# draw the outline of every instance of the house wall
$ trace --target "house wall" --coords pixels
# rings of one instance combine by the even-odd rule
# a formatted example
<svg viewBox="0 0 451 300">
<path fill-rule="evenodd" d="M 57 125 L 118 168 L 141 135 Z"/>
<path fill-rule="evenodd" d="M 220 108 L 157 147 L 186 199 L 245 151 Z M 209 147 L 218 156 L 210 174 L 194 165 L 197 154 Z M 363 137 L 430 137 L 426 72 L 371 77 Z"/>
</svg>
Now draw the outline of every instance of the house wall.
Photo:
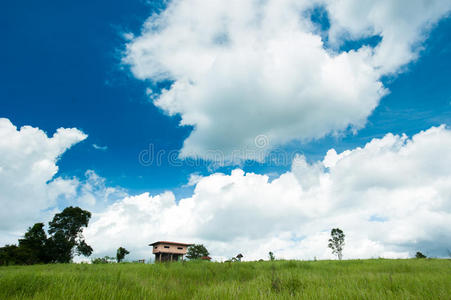
<svg viewBox="0 0 451 300">
<path fill-rule="evenodd" d="M 156 262 L 160 262 L 179 261 L 183 259 L 183 255 L 181 254 L 158 253 L 156 254 L 155 255 L 155 260 Z"/>
<path fill-rule="evenodd" d="M 178 245 L 170 244 L 166 244 L 162 243 L 164 244 L 159 244 L 153 245 L 153 254 L 158 253 L 168 253 L 179 254 L 183 254 L 183 255 L 187 253 L 187 246 Z"/>
</svg>

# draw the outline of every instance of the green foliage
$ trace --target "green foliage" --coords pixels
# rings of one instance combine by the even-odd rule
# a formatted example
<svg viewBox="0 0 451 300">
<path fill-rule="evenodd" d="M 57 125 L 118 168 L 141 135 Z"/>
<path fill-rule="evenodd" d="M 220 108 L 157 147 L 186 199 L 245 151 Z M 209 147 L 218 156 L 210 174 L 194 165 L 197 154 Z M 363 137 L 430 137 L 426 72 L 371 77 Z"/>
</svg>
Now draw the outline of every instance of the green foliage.
<svg viewBox="0 0 451 300">
<path fill-rule="evenodd" d="M 22 247 L 18 247 L 17 245 L 6 245 L 0 249 L 0 265 L 13 265 L 28 264 L 32 264 L 37 260 L 36 256 L 30 249 Z"/>
<path fill-rule="evenodd" d="M 191 260 L 199 259 L 204 256 L 208 256 L 209 254 L 208 250 L 206 248 L 203 244 L 195 244 L 197 245 L 192 245 L 188 247 L 187 253 L 186 257 Z"/>
<path fill-rule="evenodd" d="M 338 259 L 341 260 L 342 258 L 342 254 L 343 248 L 345 244 L 345 235 L 342 230 L 338 228 L 335 228 L 331 230 L 331 239 L 329 239 L 329 242 L 328 247 L 332 249 L 332 253 L 337 255 Z"/>
<path fill-rule="evenodd" d="M 71 261 L 75 252 L 80 255 L 88 256 L 92 253 L 93 249 L 84 241 L 82 233 L 84 227 L 87 227 L 91 216 L 91 212 L 83 210 L 78 207 L 68 207 L 60 213 L 55 215 L 53 219 L 49 224 L 49 238 L 46 234 L 43 223 L 37 223 L 28 229 L 23 238 L 19 240 L 19 245 L 10 245 L 0 248 L 0 265 L 25 264 L 47 263 L 54 262 L 67 263 Z"/>
<path fill-rule="evenodd" d="M 107 264 L 108 262 L 108 260 L 104 258 L 93 258 L 95 259 L 91 259 L 91 263 L 94 264 Z"/>
<path fill-rule="evenodd" d="M 270 251 L 268 255 L 269 255 L 269 257 L 270 261 L 274 261 L 275 260 L 275 256 L 274 256 L 273 252 Z"/>
<path fill-rule="evenodd" d="M 106 256 L 102 258 L 95 258 L 91 260 L 91 263 L 94 264 L 106 264 L 114 262 L 115 258 L 113 257 Z"/>
<path fill-rule="evenodd" d="M 91 213 L 82 209 L 78 207 L 73 207 L 71 206 L 66 208 L 60 213 L 56 214 L 51 222 L 49 222 L 49 234 L 53 234 L 57 232 L 61 232 L 65 236 L 70 239 L 76 239 L 79 233 L 81 234 L 83 227 L 87 227 L 91 216 Z"/>
<path fill-rule="evenodd" d="M 48 247 L 47 236 L 43 228 L 45 224 L 41 223 L 37 223 L 30 227 L 29 227 L 23 238 L 19 240 L 19 245 L 7 245 L 4 247 L 0 248 L 0 265 L 28 264 L 45 263 L 49 262 Z"/>
<path fill-rule="evenodd" d="M 324 299 L 448 299 L 451 292 L 451 260 L 440 259 L 416 260 L 418 259 L 398 260 L 373 259 L 375 260 L 320 261 L 313 262 L 303 261 L 244 262 L 233 264 L 196 261 L 167 264 L 58 264 L 0 267 L 0 299 L 71 299 L 75 300 L 96 299 Z"/>
<path fill-rule="evenodd" d="M 89 220 L 91 216 L 91 213 L 80 208 L 71 206 L 66 208 L 60 213 L 56 214 L 51 222 L 49 222 L 49 234 L 51 234 L 50 241 L 50 250 L 51 256 L 54 262 L 67 263 L 71 261 L 73 257 L 73 251 L 75 247 L 77 253 L 86 256 L 91 255 L 93 250 L 84 240 L 82 234 L 83 229 L 88 226 Z"/>
<path fill-rule="evenodd" d="M 415 257 L 420 259 L 423 258 L 427 258 L 427 256 L 422 253 L 418 251 L 418 253 L 417 251 Z"/>
<path fill-rule="evenodd" d="M 28 262 L 25 264 L 44 263 L 49 262 L 49 257 L 47 251 L 47 247 L 48 245 L 47 240 L 47 236 L 44 230 L 44 223 L 37 223 L 32 226 L 28 230 L 24 235 L 24 239 L 19 239 L 19 248 L 28 253 Z"/>
<path fill-rule="evenodd" d="M 129 251 L 122 247 L 120 247 L 117 249 L 116 258 L 117 262 L 120 263 L 125 257 L 127 255 L 130 253 Z"/>
</svg>

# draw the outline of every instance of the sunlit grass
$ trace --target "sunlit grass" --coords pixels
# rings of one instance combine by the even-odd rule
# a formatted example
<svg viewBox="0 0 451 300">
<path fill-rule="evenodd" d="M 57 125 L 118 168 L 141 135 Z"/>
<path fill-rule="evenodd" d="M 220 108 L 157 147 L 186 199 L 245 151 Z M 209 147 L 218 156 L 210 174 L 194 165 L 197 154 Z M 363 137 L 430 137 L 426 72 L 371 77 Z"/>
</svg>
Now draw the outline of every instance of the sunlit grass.
<svg viewBox="0 0 451 300">
<path fill-rule="evenodd" d="M 158 264 L 107 264 L 103 265 L 69 264 L 0 267 L 0 299 L 285 299 L 294 298 L 317 299 L 451 299 L 451 260 L 427 259 L 393 260 L 376 259 L 374 260 L 327 261 L 291 261 L 224 263 L 194 262 Z"/>
</svg>

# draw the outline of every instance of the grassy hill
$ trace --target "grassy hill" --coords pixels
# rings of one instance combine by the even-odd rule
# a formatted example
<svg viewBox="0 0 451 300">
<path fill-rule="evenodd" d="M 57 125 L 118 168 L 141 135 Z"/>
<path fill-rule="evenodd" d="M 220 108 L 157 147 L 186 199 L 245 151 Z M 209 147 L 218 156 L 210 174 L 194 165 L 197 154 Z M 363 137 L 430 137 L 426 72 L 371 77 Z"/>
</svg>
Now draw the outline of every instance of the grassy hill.
<svg viewBox="0 0 451 300">
<path fill-rule="evenodd" d="M 0 299 L 288 299 L 293 298 L 316 299 L 451 299 L 451 260 L 426 259 L 394 260 L 377 259 L 373 260 L 329 261 L 291 261 L 224 263 L 195 262 L 152 264 L 133 264 L 129 263 L 96 265 L 78 264 L 67 264 L 0 267 Z"/>
</svg>

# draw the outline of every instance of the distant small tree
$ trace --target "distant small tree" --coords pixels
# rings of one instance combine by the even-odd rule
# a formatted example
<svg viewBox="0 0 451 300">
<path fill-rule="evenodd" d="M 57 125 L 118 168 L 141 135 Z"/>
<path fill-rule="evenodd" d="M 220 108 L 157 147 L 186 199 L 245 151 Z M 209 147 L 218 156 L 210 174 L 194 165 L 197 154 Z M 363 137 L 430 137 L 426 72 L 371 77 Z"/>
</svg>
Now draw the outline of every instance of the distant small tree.
<svg viewBox="0 0 451 300">
<path fill-rule="evenodd" d="M 275 256 L 274 256 L 273 252 L 270 251 L 269 254 L 269 258 L 272 262 L 273 261 L 275 260 Z"/>
<path fill-rule="evenodd" d="M 331 248 L 333 254 L 336 254 L 338 259 L 341 260 L 342 258 L 342 254 L 343 248 L 345 244 L 345 235 L 342 230 L 338 228 L 335 228 L 331 230 L 331 239 L 329 239 L 329 242 L 328 247 Z"/>
<path fill-rule="evenodd" d="M 120 263 L 124 258 L 124 257 L 130 253 L 129 251 L 122 247 L 120 247 L 117 249 L 116 258 L 118 263 Z"/>
<path fill-rule="evenodd" d="M 204 256 L 209 256 L 209 254 L 210 254 L 206 248 L 203 244 L 196 244 L 188 247 L 187 253 L 186 257 L 191 260 L 199 259 Z"/>
<path fill-rule="evenodd" d="M 421 258 L 427 258 L 427 256 L 422 253 L 418 251 L 418 253 L 417 251 L 415 257 L 420 259 Z"/>
</svg>

